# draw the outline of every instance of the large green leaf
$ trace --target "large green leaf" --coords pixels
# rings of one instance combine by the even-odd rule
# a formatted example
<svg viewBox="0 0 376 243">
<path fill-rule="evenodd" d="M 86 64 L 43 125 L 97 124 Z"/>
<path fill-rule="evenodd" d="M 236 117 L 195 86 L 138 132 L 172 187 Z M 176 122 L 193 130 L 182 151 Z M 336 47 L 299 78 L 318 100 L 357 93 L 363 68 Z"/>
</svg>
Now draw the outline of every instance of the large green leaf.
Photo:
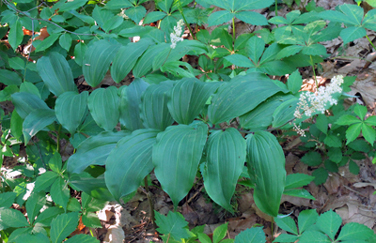
<svg viewBox="0 0 376 243">
<path fill-rule="evenodd" d="M 92 165 L 104 165 L 107 158 L 111 151 L 116 145 L 117 142 L 125 136 L 130 133 L 127 131 L 122 131 L 118 132 L 102 132 L 95 136 L 89 138 L 82 142 L 77 149 L 77 152 L 71 156 L 68 160 L 68 164 L 67 168 L 69 172 L 78 174 L 82 172 L 87 166 Z"/>
<path fill-rule="evenodd" d="M 65 92 L 70 91 L 77 91 L 77 88 L 74 82 L 73 77 L 72 71 L 68 63 L 68 62 L 62 54 L 55 52 L 51 52 L 48 56 L 44 56 L 37 61 L 37 67 L 39 74 L 44 82 L 52 93 L 58 96 Z"/>
<path fill-rule="evenodd" d="M 22 80 L 20 76 L 15 72 L 5 69 L 0 69 L 0 83 L 2 83 L 6 85 L 20 85 L 22 82 Z"/>
<path fill-rule="evenodd" d="M 73 92 L 66 92 L 57 98 L 55 105 L 55 110 L 56 116 L 61 125 L 65 128 L 72 134 L 76 131 L 77 128 L 81 123 L 87 110 L 87 105 L 88 93 L 89 92 L 85 91 L 80 94 Z"/>
<path fill-rule="evenodd" d="M 362 28 L 364 27 L 352 26 L 354 27 L 349 27 L 342 30 L 340 34 L 340 35 L 343 40 L 344 44 L 346 44 L 356 39 L 364 37 L 367 34 L 366 29 Z"/>
<path fill-rule="evenodd" d="M 176 207 L 181 199 L 185 197 L 191 188 L 193 184 L 206 140 L 207 136 L 208 128 L 206 124 L 199 122 L 188 126 L 186 125 L 170 126 L 163 132 L 158 134 L 157 139 L 157 143 L 154 145 L 152 157 L 155 168 L 155 175 L 160 182 L 164 191 L 168 193 Z"/>
<path fill-rule="evenodd" d="M 111 86 L 105 89 L 103 88 L 95 89 L 90 95 L 88 99 L 88 105 L 90 112 L 98 126 L 108 131 L 112 131 L 118 123 L 120 114 L 119 109 L 119 99 L 117 87 Z"/>
<path fill-rule="evenodd" d="M 49 109 L 36 109 L 31 112 L 25 119 L 22 126 L 24 138 L 25 140 L 25 144 L 27 144 L 30 139 L 37 133 L 44 128 L 52 123 L 57 120 L 56 119 L 55 113 L 53 110 Z"/>
<path fill-rule="evenodd" d="M 226 55 L 225 59 L 236 66 L 241 67 L 255 67 L 254 63 L 249 59 L 245 56 L 240 54 L 235 54 L 227 56 Z"/>
<path fill-rule="evenodd" d="M 111 75 L 115 82 L 120 83 L 132 69 L 136 63 L 137 59 L 144 53 L 149 46 L 155 44 L 152 40 L 148 38 L 144 38 L 139 41 L 135 43 L 130 43 L 126 46 L 122 46 L 117 53 L 113 61 L 111 68 Z"/>
<path fill-rule="evenodd" d="M 227 10 L 221 10 L 223 11 L 219 11 L 215 12 L 209 16 L 208 21 L 209 26 L 219 25 L 231 20 L 233 17 L 234 19 L 234 14 Z"/>
<path fill-rule="evenodd" d="M 90 51 L 86 51 L 83 61 L 83 74 L 87 83 L 91 86 L 94 87 L 98 86 L 105 76 L 105 75 L 109 68 L 109 66 L 116 54 L 119 48 L 119 46 L 115 44 L 105 40 L 101 40 L 94 43 L 93 45 L 89 46 Z"/>
<path fill-rule="evenodd" d="M 24 215 L 19 211 L 14 209 L 2 208 L 1 210 L 0 208 L 1 220 L 1 226 L 14 227 L 22 227 L 29 226 L 29 224 L 26 219 Z"/>
<path fill-rule="evenodd" d="M 152 147 L 156 141 L 156 137 L 159 131 L 152 129 L 140 129 L 135 131 L 130 135 L 125 137 L 118 142 L 116 146 L 111 152 L 106 161 L 106 166 L 105 179 L 107 187 L 115 198 L 117 200 L 137 190 L 145 176 L 149 174 L 153 169 L 152 158 Z"/>
<path fill-rule="evenodd" d="M 251 74 L 243 76 L 237 76 L 229 82 L 222 85 L 213 96 L 212 103 L 209 107 L 208 113 L 210 122 L 216 124 L 227 121 L 250 111 L 271 96 L 280 91 L 287 93 L 288 91 L 282 89 L 270 80 L 260 80 L 254 75 Z"/>
<path fill-rule="evenodd" d="M 9 192 L 4 192 L 0 194 L 0 205 L 2 205 L 2 207 L 7 208 L 11 207 L 17 195 L 15 192 L 11 192 L 11 191 Z"/>
<path fill-rule="evenodd" d="M 365 225 L 359 223 L 351 222 L 343 226 L 339 235 L 337 239 L 338 240 L 345 241 L 343 240 L 351 241 L 362 240 L 366 240 L 373 236 L 374 234 L 372 230 Z"/>
<path fill-rule="evenodd" d="M 145 91 L 142 96 L 141 111 L 140 115 L 143 122 L 143 125 L 147 128 L 153 128 L 158 129 L 162 131 L 167 127 L 171 125 L 174 121 L 168 109 L 167 104 L 168 100 L 168 96 L 173 86 L 174 82 L 170 81 L 166 81 L 161 83 L 157 85 L 152 85 L 148 87 Z"/>
<path fill-rule="evenodd" d="M 142 18 L 144 18 L 146 11 L 145 7 L 141 6 L 135 6 L 137 7 L 132 7 L 125 10 L 124 14 L 127 16 L 137 24 L 139 23 Z"/>
<path fill-rule="evenodd" d="M 165 49 L 170 49 L 170 45 L 167 43 L 160 43 L 160 44 L 150 47 L 138 60 L 132 72 L 134 76 L 139 78 L 147 74 L 152 68 L 153 63 L 156 56 L 161 52 L 167 50 Z M 166 59 L 167 61 L 167 56 Z"/>
<path fill-rule="evenodd" d="M 155 57 L 152 64 L 153 70 L 154 71 L 159 69 L 166 63 L 179 60 L 188 53 L 198 55 L 204 53 L 206 53 L 207 49 L 207 47 L 202 43 L 196 40 L 186 40 L 177 43 L 176 48 L 173 49 L 169 48 L 161 49 L 159 53 Z"/>
<path fill-rule="evenodd" d="M 25 92 L 19 92 L 12 94 L 11 97 L 12 102 L 14 105 L 17 112 L 22 119 L 25 119 L 29 113 L 30 114 L 33 111 L 39 109 L 49 109 L 49 108 L 46 103 L 37 96 L 37 95 Z"/>
<path fill-rule="evenodd" d="M 69 185 L 75 190 L 84 192 L 89 195 L 95 198 L 102 200 L 113 201 L 115 200 L 112 195 L 107 188 L 105 182 L 104 178 L 104 174 L 100 175 L 101 176 L 94 177 L 88 173 L 84 172 L 79 174 L 74 174 L 70 177 L 69 181 Z"/>
<path fill-rule="evenodd" d="M 246 159 L 246 142 L 239 132 L 234 128 L 229 128 L 224 131 L 214 131 L 209 137 L 206 148 L 207 162 L 202 172 L 204 180 L 205 189 L 208 194 L 213 200 L 215 202 L 231 212 L 233 212 L 230 202 L 235 190 L 237 182 L 244 166 L 244 163 Z"/>
<path fill-rule="evenodd" d="M 330 238 L 330 239 L 334 240 L 337 233 L 341 225 L 342 221 L 341 217 L 336 213 L 331 210 L 330 210 L 326 212 L 322 214 L 321 214 L 317 220 L 316 225 L 323 233 L 327 234 Z"/>
<path fill-rule="evenodd" d="M 258 63 L 258 62 L 264 51 L 265 43 L 263 39 L 256 36 L 252 37 L 247 41 L 245 49 L 247 53 L 249 58 L 253 60 L 254 63 Z"/>
<path fill-rule="evenodd" d="M 175 212 L 169 211 L 167 215 L 168 216 L 161 215 L 160 213 L 156 212 L 155 216 L 158 227 L 157 231 L 162 234 L 170 236 L 177 241 L 177 240 L 186 239 L 190 237 L 190 233 L 188 229 L 188 223 L 185 219 L 183 215 L 182 216 L 179 212 Z"/>
<path fill-rule="evenodd" d="M 72 213 L 63 214 L 58 216 L 52 221 L 51 226 L 50 236 L 53 243 L 60 243 L 75 230 L 78 224 L 79 217 L 78 212 L 70 212 Z"/>
<path fill-rule="evenodd" d="M 96 6 L 92 12 L 92 16 L 97 23 L 104 31 L 108 33 L 111 30 L 116 28 L 123 23 L 123 18 L 117 15 L 116 15 L 111 11 L 107 9 L 102 8 L 98 6 Z"/>
<path fill-rule="evenodd" d="M 259 13 L 251 11 L 242 11 L 236 13 L 235 17 L 246 23 L 254 25 L 268 25 L 268 22 L 265 16 Z"/>
<path fill-rule="evenodd" d="M 21 43 L 23 39 L 23 27 L 21 22 L 21 18 L 18 18 L 18 16 L 14 23 L 9 23 L 11 26 L 10 31 L 9 29 L 8 39 L 10 46 L 13 48 L 14 52 L 16 51 L 18 47 Z"/>
<path fill-rule="evenodd" d="M 205 103 L 211 95 L 218 87 L 215 83 L 204 83 L 200 81 L 195 78 L 184 78 L 177 83 L 173 88 L 171 92 L 171 98 L 168 103 L 168 107 L 171 114 L 175 121 L 181 124 L 190 124 L 200 113 L 204 107 Z"/>
<path fill-rule="evenodd" d="M 282 104 L 277 107 L 273 114 L 273 119 L 272 126 L 276 128 L 282 126 L 286 124 L 293 119 L 294 119 L 294 113 L 296 110 L 297 104 L 299 101 L 299 99 L 293 96 L 288 100 L 284 101 Z"/>
<path fill-rule="evenodd" d="M 142 122 L 140 116 L 140 111 L 141 97 L 143 93 L 147 88 L 150 85 L 141 79 L 136 79 L 128 86 L 124 86 L 121 91 L 120 100 L 120 123 L 126 127 L 127 129 L 132 131 L 138 129 L 143 128 Z"/>
<path fill-rule="evenodd" d="M 274 217 L 278 215 L 279 206 L 286 180 L 285 159 L 284 153 L 275 136 L 268 132 L 263 131 L 259 131 L 252 134 L 248 135 L 247 139 L 248 161 L 248 165 L 249 173 L 256 185 L 254 192 L 254 196 L 255 202 L 259 209 L 265 213 Z"/>
<path fill-rule="evenodd" d="M 250 129 L 254 131 L 259 130 L 264 130 L 272 124 L 273 116 L 272 116 L 277 107 L 281 105 L 285 101 L 296 97 L 289 95 L 278 95 L 278 94 L 271 97 L 259 105 L 254 109 L 247 113 L 239 117 L 239 121 L 242 128 Z"/>
<path fill-rule="evenodd" d="M 70 190 L 67 186 L 67 184 L 63 178 L 59 177 L 58 177 L 54 183 L 52 184 L 50 192 L 51 197 L 55 204 L 59 204 L 58 205 L 63 207 L 65 211 L 67 210 L 67 206 L 70 196 Z"/>
</svg>

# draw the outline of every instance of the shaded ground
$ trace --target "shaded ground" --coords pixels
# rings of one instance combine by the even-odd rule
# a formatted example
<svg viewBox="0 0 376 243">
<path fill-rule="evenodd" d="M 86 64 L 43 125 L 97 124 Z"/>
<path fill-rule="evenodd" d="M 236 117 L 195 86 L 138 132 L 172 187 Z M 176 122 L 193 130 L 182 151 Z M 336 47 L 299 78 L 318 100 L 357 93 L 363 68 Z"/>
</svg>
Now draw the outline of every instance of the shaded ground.
<svg viewBox="0 0 376 243">
<path fill-rule="evenodd" d="M 367 158 L 363 160 L 356 161 L 360 168 L 359 175 L 354 175 L 348 171 L 348 166 L 340 167 L 338 173 L 331 173 L 328 180 L 323 185 L 317 186 L 312 182 L 309 186 L 305 187 L 317 200 L 311 200 L 287 196 L 283 196 L 280 213 L 287 214 L 297 217 L 302 210 L 311 208 L 316 209 L 320 213 L 332 209 L 342 217 L 343 223 L 356 222 L 366 225 L 376 231 L 376 195 L 372 195 L 376 188 L 375 166 L 371 162 L 372 158 Z M 240 232 L 257 224 L 264 226 L 264 230 L 268 237 L 272 234 L 276 236 L 281 233 L 275 226 L 275 232 L 271 232 L 270 218 L 258 210 L 254 202 L 251 189 L 241 186 L 237 186 L 237 192 L 234 198 L 234 205 L 237 209 L 235 215 L 230 215 L 218 206 L 212 203 L 204 191 L 202 180 L 198 180 L 178 209 L 189 223 L 191 228 L 200 225 L 205 225 L 205 233 L 210 234 L 218 226 L 228 221 L 229 237 L 233 238 Z M 376 58 L 376 54 L 365 38 L 358 40 L 344 48 L 340 39 L 336 39 L 325 44 L 331 57 L 318 68 L 318 80 L 323 83 L 334 76 L 340 74 L 358 77 L 352 88 L 350 94 L 357 95 L 361 98 L 346 100 L 348 105 L 357 102 L 367 105 L 370 114 L 376 115 L 375 107 L 376 97 L 376 66 L 371 62 Z M 159 242 L 160 240 L 153 230 L 153 226 L 150 220 L 150 210 L 146 194 L 140 189 L 131 201 L 124 205 L 111 203 L 103 210 L 98 213 L 103 225 L 103 229 L 93 229 L 92 231 L 102 242 L 127 242 Z M 287 173 L 300 173 L 311 174 L 313 168 L 306 165 L 299 161 L 304 154 L 298 148 L 301 142 L 299 137 L 292 137 L 283 145 L 286 157 L 286 167 Z M 154 184 L 150 187 L 153 194 L 154 209 L 163 215 L 173 209 L 172 203 L 167 194 L 161 190 L 157 180 L 151 175 Z M 336 6 L 345 3 L 353 4 L 353 0 L 318 0 L 317 4 L 327 9 L 332 9 Z M 300 70 L 305 80 L 304 89 L 308 90 L 313 89 L 312 70 L 309 68 Z M 236 23 L 237 35 L 254 30 L 252 26 L 240 22 Z M 115 84 L 108 75 L 101 84 L 105 86 Z M 81 78 L 78 82 L 81 90 L 90 89 Z M 13 159 L 9 158 L 3 164 L 8 168 L 15 165 Z M 289 10 L 285 7 L 279 11 L 279 16 L 284 16 Z M 90 233 L 89 229 L 83 228 L 75 233 Z M 375 40 L 375 32 L 368 32 L 370 39 Z M 14 108 L 8 103 L 1 104 L 9 110 Z M 125 79 L 122 85 L 128 85 L 131 79 Z M 273 16 L 275 12 L 270 12 L 269 18 Z M 67 151 L 66 158 L 72 153 Z"/>
</svg>

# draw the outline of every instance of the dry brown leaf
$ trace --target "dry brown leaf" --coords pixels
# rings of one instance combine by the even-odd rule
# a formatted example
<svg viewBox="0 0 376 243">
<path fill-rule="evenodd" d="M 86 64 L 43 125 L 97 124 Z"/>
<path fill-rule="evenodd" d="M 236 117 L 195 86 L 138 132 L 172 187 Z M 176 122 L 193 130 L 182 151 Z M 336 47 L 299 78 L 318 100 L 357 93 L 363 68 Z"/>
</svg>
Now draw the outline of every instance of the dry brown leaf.
<svg viewBox="0 0 376 243">
<path fill-rule="evenodd" d="M 112 225 L 108 230 L 104 240 L 104 243 L 123 243 L 125 236 L 124 232 L 121 226 L 117 225 Z"/>
<path fill-rule="evenodd" d="M 371 183 L 357 182 L 358 183 L 354 183 L 353 186 L 357 188 L 365 187 L 370 186 L 374 187 L 375 190 L 376 188 L 376 183 Z"/>
</svg>

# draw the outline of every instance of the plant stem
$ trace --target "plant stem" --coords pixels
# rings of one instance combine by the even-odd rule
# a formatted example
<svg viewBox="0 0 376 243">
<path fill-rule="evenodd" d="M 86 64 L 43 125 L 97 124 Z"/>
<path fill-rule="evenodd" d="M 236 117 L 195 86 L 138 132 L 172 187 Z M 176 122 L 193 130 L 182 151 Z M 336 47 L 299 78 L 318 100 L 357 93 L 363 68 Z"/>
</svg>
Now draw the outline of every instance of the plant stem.
<svg viewBox="0 0 376 243">
<path fill-rule="evenodd" d="M 63 125 L 59 125 L 57 132 L 57 152 L 60 153 L 60 133 L 62 126 Z"/>
<path fill-rule="evenodd" d="M 149 202 L 151 216 L 151 220 L 153 225 L 154 230 L 156 230 L 157 226 L 156 228 L 155 220 L 154 207 L 152 199 L 152 196 L 148 186 L 147 175 L 144 179 L 145 189 L 147 193 L 148 202 Z"/>
<path fill-rule="evenodd" d="M 314 78 L 316 86 L 316 91 L 318 91 L 318 82 L 317 81 L 315 69 L 312 57 L 310 54 L 311 65 L 313 69 Z"/>
<path fill-rule="evenodd" d="M 232 18 L 232 23 L 233 27 L 232 25 L 233 29 L 232 32 L 233 30 L 233 36 L 234 46 L 235 44 L 236 35 L 235 28 L 235 18 Z"/>
<path fill-rule="evenodd" d="M 275 241 L 274 240 L 274 218 L 272 218 L 271 227 L 271 242 Z"/>
<path fill-rule="evenodd" d="M 275 16 L 278 16 L 278 0 L 275 0 Z"/>
<path fill-rule="evenodd" d="M 368 40 L 374 49 L 375 51 L 376 49 L 376 48 L 370 39 L 368 35 L 366 35 L 367 40 Z"/>
<path fill-rule="evenodd" d="M 183 18 L 184 22 L 188 29 L 193 39 L 196 39 L 195 36 L 194 36 L 189 24 L 188 23 L 183 12 L 182 5 L 181 6 L 181 2 L 182 1 L 178 0 L 179 4 L 179 11 L 181 14 Z"/>
</svg>

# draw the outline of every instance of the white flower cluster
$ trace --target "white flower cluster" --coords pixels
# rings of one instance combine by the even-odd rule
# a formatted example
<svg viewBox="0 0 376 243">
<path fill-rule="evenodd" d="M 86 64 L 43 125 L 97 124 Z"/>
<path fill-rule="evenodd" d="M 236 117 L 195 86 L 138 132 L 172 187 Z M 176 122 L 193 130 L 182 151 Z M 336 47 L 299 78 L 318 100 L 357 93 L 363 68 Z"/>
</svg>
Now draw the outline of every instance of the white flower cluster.
<svg viewBox="0 0 376 243">
<path fill-rule="evenodd" d="M 344 76 L 340 75 L 333 78 L 330 84 L 325 87 L 323 86 L 319 87 L 317 93 L 306 92 L 308 93 L 301 93 L 299 100 L 298 106 L 295 111 L 294 116 L 297 118 L 302 118 L 303 114 L 309 117 L 315 112 L 318 111 L 324 114 L 325 110 L 325 105 L 329 102 L 331 106 L 337 104 L 337 100 L 331 96 L 335 93 L 342 92 L 341 84 L 343 83 L 343 77 Z"/>
<path fill-rule="evenodd" d="M 314 112 L 318 111 L 324 114 L 326 109 L 325 110 L 325 105 L 329 102 L 331 106 L 337 104 L 337 100 L 332 97 L 332 94 L 342 92 L 341 84 L 344 82 L 342 74 L 332 78 L 332 80 L 330 84 L 324 87 L 323 86 L 319 87 L 316 93 L 307 92 L 305 93 L 301 93 L 299 100 L 298 105 L 294 113 L 294 117 L 299 119 L 303 117 L 303 115 L 310 117 Z M 301 136 L 305 137 L 305 132 L 298 125 L 294 124 L 293 130 L 297 132 Z"/>
<path fill-rule="evenodd" d="M 182 19 L 177 22 L 177 26 L 174 26 L 174 32 L 170 34 L 171 44 L 170 46 L 173 50 L 176 46 L 177 42 L 182 41 L 183 41 L 183 38 L 181 37 L 183 28 L 182 27 L 184 26 L 184 22 Z"/>
</svg>

